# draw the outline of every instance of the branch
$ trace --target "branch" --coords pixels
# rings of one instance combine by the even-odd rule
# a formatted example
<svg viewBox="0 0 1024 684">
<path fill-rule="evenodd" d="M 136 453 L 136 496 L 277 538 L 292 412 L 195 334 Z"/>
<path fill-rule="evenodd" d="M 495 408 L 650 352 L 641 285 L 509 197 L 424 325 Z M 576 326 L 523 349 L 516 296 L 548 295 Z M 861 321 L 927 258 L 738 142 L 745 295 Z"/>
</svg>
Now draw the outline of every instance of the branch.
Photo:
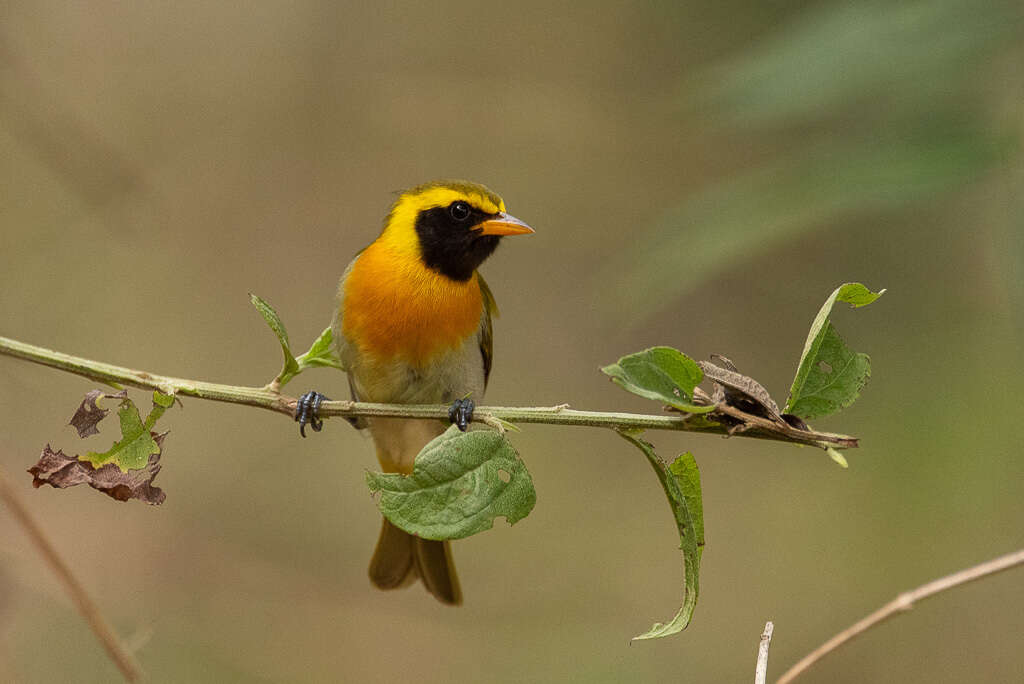
<svg viewBox="0 0 1024 684">
<path fill-rule="evenodd" d="M 859 440 L 849 436 L 800 429 L 745 412 L 726 404 L 718 404 L 715 411 L 705 415 L 713 420 L 717 412 L 742 422 L 746 429 L 738 431 L 723 424 L 708 425 L 706 421 L 692 421 L 690 414 L 659 415 L 571 410 L 566 405 L 550 407 L 511 407 L 479 406 L 474 413 L 474 421 L 493 425 L 497 420 L 515 423 L 532 423 L 602 427 L 614 429 L 658 429 L 748 437 L 823 447 L 856 448 Z M 125 385 L 173 394 L 258 407 L 293 416 L 297 399 L 280 393 L 272 383 L 262 387 L 236 386 L 153 374 L 69 355 L 0 336 L 0 353 L 54 368 L 119 387 Z M 448 407 L 441 405 L 386 404 L 346 401 L 329 401 L 320 405 L 320 417 L 397 417 L 448 420 Z"/>
<path fill-rule="evenodd" d="M 769 648 L 773 633 L 773 623 L 769 620 L 766 624 L 760 640 L 755 672 L 755 684 L 765 684 L 767 675 L 767 667 Z"/>
<path fill-rule="evenodd" d="M 142 671 L 132 655 L 120 642 L 112 628 L 105 620 L 96 605 L 89 596 L 70 568 L 63 560 L 45 534 L 41 526 L 32 518 L 27 509 L 14 493 L 3 472 L 0 472 L 0 498 L 8 507 L 16 520 L 23 528 L 63 585 L 78 610 L 127 681 L 136 682 L 142 678 Z"/>
<path fill-rule="evenodd" d="M 910 610 L 915 602 L 975 580 L 1024 564 L 1024 549 L 1022 549 L 938 579 L 928 583 L 911 591 L 902 593 L 892 601 L 836 635 L 799 661 L 781 676 L 776 684 L 787 684 L 808 669 L 821 658 L 862 633 L 899 613 Z"/>
</svg>

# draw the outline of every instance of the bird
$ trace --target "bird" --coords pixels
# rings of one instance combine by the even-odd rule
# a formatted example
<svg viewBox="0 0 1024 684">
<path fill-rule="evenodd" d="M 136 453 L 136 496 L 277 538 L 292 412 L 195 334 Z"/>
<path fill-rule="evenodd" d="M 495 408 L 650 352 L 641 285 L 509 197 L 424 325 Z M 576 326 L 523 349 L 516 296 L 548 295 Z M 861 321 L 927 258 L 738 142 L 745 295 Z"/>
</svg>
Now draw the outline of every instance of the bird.
<svg viewBox="0 0 1024 684">
<path fill-rule="evenodd" d="M 384 220 L 383 230 L 373 242 L 357 254 L 340 279 L 332 328 L 334 347 L 348 376 L 352 400 L 404 404 L 449 404 L 448 421 L 465 431 L 487 386 L 493 359 L 492 317 L 498 316 L 494 297 L 477 269 L 494 252 L 503 237 L 534 233 L 530 225 L 507 213 L 503 199 L 484 185 L 462 180 L 437 180 L 401 192 Z M 420 580 L 430 594 L 444 604 L 461 605 L 462 593 L 448 541 L 423 539 L 403 531 L 385 518 L 368 571 L 372 584 L 381 589 L 396 589 Z M 377 458 L 384 472 L 411 474 L 417 453 L 446 429 L 445 421 L 399 418 L 349 418 L 356 428 L 369 430 L 375 444 Z M 323 424 L 316 411 L 325 396 L 312 390 L 298 399 L 295 414 L 303 437 L 306 424 L 318 432 Z"/>
</svg>

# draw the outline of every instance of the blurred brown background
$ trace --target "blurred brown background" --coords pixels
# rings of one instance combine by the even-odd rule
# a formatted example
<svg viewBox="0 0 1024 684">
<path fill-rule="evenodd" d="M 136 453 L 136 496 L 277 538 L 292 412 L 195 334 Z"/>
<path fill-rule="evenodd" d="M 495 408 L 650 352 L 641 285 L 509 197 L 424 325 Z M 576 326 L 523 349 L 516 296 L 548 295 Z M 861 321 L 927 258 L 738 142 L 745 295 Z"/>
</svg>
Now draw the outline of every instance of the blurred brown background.
<svg viewBox="0 0 1024 684">
<path fill-rule="evenodd" d="M 67 3 L 12 1 L 0 6 L 0 334 L 75 354 L 161 373 L 240 384 L 264 384 L 280 367 L 277 344 L 246 298 L 250 290 L 272 302 L 301 348 L 328 324 L 336 279 L 355 251 L 374 238 L 395 190 L 437 177 L 464 177 L 491 185 L 538 235 L 506 243 L 483 269 L 502 306 L 488 403 L 650 411 L 656 407 L 611 386 L 597 367 L 648 345 L 671 344 L 698 358 L 723 352 L 784 400 L 808 325 L 829 291 L 850 279 L 890 292 L 865 311 L 836 310 L 836 326 L 854 349 L 871 354 L 874 375 L 858 405 L 815 426 L 862 437 L 845 472 L 814 450 L 736 439 L 651 433 L 663 456 L 692 449 L 702 467 L 707 535 L 700 602 L 692 626 L 675 638 L 629 646 L 628 639 L 677 610 L 682 572 L 671 519 L 649 467 L 615 435 L 593 429 L 529 426 L 513 438 L 531 469 L 540 499 L 531 517 L 455 545 L 467 604 L 446 610 L 418 588 L 387 594 L 370 589 L 365 570 L 380 523 L 362 476 L 374 464 L 371 445 L 340 420 L 304 441 L 291 422 L 268 413 L 189 399 L 168 415 L 163 507 L 116 503 L 88 489 L 33 491 L 25 471 L 47 441 L 66 450 L 86 449 L 65 423 L 90 381 L 0 357 L 0 462 L 155 681 L 748 682 L 764 620 L 776 623 L 769 670 L 775 676 L 818 643 L 907 588 L 1023 545 L 1024 503 L 1019 431 L 1024 331 L 1024 156 L 1024 26 L 1019 2 L 931 2 L 389 3 Z M 1019 569 L 933 599 L 832 656 L 804 678 L 809 682 L 1021 681 L 1024 585 Z M 0 682 L 111 682 L 117 674 L 21 531 L 0 511 Z M 345 395 L 345 377 L 327 369 L 305 374 L 287 388 Z M 108 422 L 95 444 L 108 444 L 117 428 Z"/>
</svg>

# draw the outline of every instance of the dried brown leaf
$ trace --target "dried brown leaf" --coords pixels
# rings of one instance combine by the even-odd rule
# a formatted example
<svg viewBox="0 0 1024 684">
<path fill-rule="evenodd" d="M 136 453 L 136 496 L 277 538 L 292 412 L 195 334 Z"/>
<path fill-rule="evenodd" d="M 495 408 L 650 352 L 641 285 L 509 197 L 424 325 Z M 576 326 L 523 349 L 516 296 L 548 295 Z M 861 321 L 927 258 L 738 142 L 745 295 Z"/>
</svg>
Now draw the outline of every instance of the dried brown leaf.
<svg viewBox="0 0 1024 684">
<path fill-rule="evenodd" d="M 789 413 L 783 413 L 781 417 L 790 426 L 799 430 L 807 431 L 811 431 L 811 427 L 800 417 Z"/>
<path fill-rule="evenodd" d="M 710 356 L 711 360 L 721 367 L 734 372 L 739 372 L 737 367 L 735 365 L 729 358 L 719 354 L 712 353 Z"/>
<path fill-rule="evenodd" d="M 47 443 L 37 463 L 27 470 L 33 477 L 33 486 L 37 488 L 45 484 L 61 489 L 86 484 L 121 502 L 136 499 L 152 505 L 158 505 L 164 502 L 166 495 L 162 490 L 151 485 L 161 468 L 159 462 L 162 452 L 150 455 L 148 464 L 142 469 L 125 471 L 112 462 L 95 469 L 91 463 L 67 456 L 61 449 L 54 453 Z M 161 446 L 167 432 L 152 435 L 155 442 Z"/>
<path fill-rule="evenodd" d="M 101 408 L 96 401 L 102 397 L 114 399 L 125 399 L 128 391 L 122 390 L 115 394 L 109 394 L 97 389 L 95 389 L 87 393 L 69 423 L 76 429 L 81 439 L 99 432 L 96 425 L 109 413 L 109 409 Z"/>
<path fill-rule="evenodd" d="M 714 391 L 715 397 L 724 395 L 724 402 L 748 413 L 770 419 L 779 422 L 783 422 L 779 408 L 766 389 L 754 379 L 737 371 L 734 365 L 725 357 L 715 355 L 712 357 L 729 367 L 724 368 L 705 361 L 697 361 L 705 376 L 716 384 Z M 722 387 L 720 393 L 718 387 Z"/>
</svg>

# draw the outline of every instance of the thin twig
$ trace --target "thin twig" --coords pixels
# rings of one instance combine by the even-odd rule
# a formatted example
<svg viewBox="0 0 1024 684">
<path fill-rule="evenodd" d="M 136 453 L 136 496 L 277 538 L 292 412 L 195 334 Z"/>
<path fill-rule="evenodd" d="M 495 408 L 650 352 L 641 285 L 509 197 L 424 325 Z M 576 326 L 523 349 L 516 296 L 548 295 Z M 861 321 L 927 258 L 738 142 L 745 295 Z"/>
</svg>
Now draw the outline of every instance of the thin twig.
<svg viewBox="0 0 1024 684">
<path fill-rule="evenodd" d="M 911 609 L 915 602 L 964 584 L 1011 568 L 1024 563 L 1024 548 L 1017 551 L 985 562 L 950 575 L 935 580 L 910 591 L 902 593 L 892 601 L 836 635 L 799 661 L 781 676 L 776 684 L 787 684 L 805 671 L 821 658 L 867 630 L 897 614 Z"/>
<path fill-rule="evenodd" d="M 106 621 L 70 568 L 60 556 L 40 525 L 35 520 L 15 493 L 3 472 L 0 470 L 0 497 L 33 542 L 65 588 L 79 612 L 99 640 L 126 680 L 130 682 L 138 682 L 142 677 L 142 670 L 130 652 L 121 644 L 112 628 Z"/>
<path fill-rule="evenodd" d="M 760 641 L 755 671 L 755 684 L 765 684 L 766 680 L 769 649 L 774 627 L 772 621 L 766 622 Z"/>
<path fill-rule="evenodd" d="M 236 386 L 153 374 L 69 355 L 0 336 L 0 353 L 58 369 L 119 387 L 124 385 L 211 400 L 254 406 L 291 416 L 295 409 L 296 399 L 279 393 L 272 385 L 261 387 Z M 474 414 L 474 421 L 485 423 L 498 419 L 514 423 L 534 423 L 602 427 L 616 429 L 656 429 L 727 435 L 727 425 L 691 420 L 688 414 L 659 415 L 571 410 L 561 405 L 550 407 L 512 407 L 478 406 Z M 747 424 L 749 428 L 735 436 L 811 445 L 820 447 L 831 445 L 836 448 L 853 448 L 858 446 L 857 439 L 849 436 L 798 429 L 743 412 L 736 408 L 722 404 L 715 410 Z M 345 401 L 331 401 L 321 404 L 319 416 L 366 417 L 400 417 L 447 420 L 449 407 L 440 405 L 385 404 Z"/>
</svg>

